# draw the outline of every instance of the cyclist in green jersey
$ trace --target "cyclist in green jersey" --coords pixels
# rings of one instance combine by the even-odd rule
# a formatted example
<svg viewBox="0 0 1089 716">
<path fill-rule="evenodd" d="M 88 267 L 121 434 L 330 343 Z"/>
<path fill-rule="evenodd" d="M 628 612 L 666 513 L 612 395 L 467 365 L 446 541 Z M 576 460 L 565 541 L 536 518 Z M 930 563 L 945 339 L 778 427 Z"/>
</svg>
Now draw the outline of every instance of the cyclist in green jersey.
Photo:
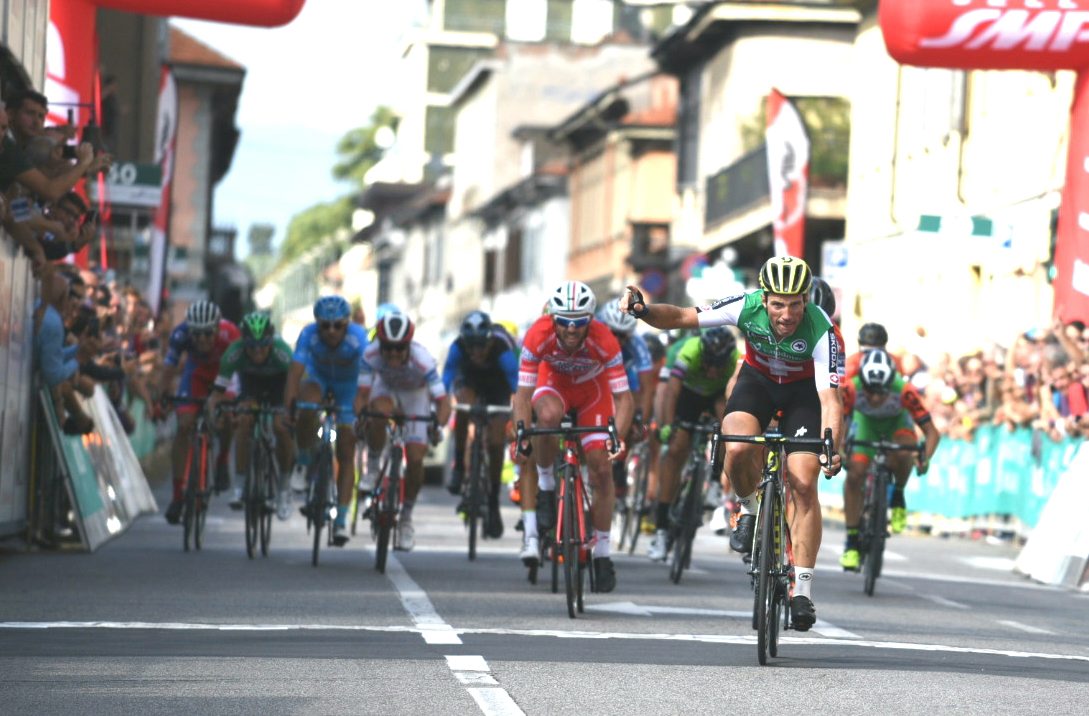
<svg viewBox="0 0 1089 716">
<path fill-rule="evenodd" d="M 916 425 L 922 430 L 925 437 L 925 453 L 916 457 L 915 468 L 920 475 L 925 474 L 941 437 L 916 388 L 897 373 L 892 357 L 883 348 L 871 348 L 862 359 L 858 374 L 846 382 L 842 390 L 845 411 L 851 415 L 850 437 L 864 441 L 889 440 L 907 446 L 915 445 L 917 440 Z M 844 570 L 857 570 L 861 562 L 858 539 L 862 508 L 864 479 L 874 452 L 871 447 L 855 447 L 848 457 L 847 474 L 843 489 L 846 544 L 840 562 Z M 906 504 L 903 491 L 912 471 L 911 453 L 902 451 L 889 454 L 887 460 L 895 480 L 889 505 L 891 512 L 889 527 L 893 533 L 902 533 L 907 521 Z"/>
<path fill-rule="evenodd" d="M 843 424 L 843 409 L 839 394 L 839 346 L 826 313 L 807 301 L 812 275 L 807 263 L 798 258 L 785 256 L 770 258 L 759 271 L 760 289 L 722 299 L 708 306 L 690 307 L 647 303 L 638 288 L 630 285 L 621 300 L 621 307 L 657 328 L 706 328 L 722 325 L 736 325 L 746 342 L 746 356 L 727 404 L 722 430 L 729 434 L 761 435 L 778 411 L 782 414 L 778 427 L 784 436 L 819 438 L 825 429 L 831 429 L 834 447 L 838 446 Z M 838 473 L 842 461 L 837 451 L 828 465 L 822 456 L 801 447 L 788 449 L 785 469 L 793 506 L 790 519 L 796 580 L 790 606 L 795 629 L 805 632 L 817 621 L 811 594 L 813 574 L 822 534 L 821 514 L 816 482 L 821 471 L 830 476 Z M 731 540 L 731 548 L 744 554 L 752 551 L 758 481 L 762 467 L 760 446 L 743 443 L 728 443 L 724 464 L 741 506 L 741 515 Z"/>
<path fill-rule="evenodd" d="M 665 560 L 669 550 L 670 508 L 676 497 L 681 471 L 691 448 L 691 431 L 678 425 L 674 426 L 676 420 L 695 424 L 705 412 L 721 416 L 725 405 L 725 389 L 735 371 L 738 357 L 736 339 L 726 326 L 703 330 L 703 334 L 686 339 L 675 358 L 666 387 L 660 418 L 663 426 L 659 432 L 661 443 L 668 446 L 666 454 L 661 461 L 655 536 L 648 549 L 648 557 L 653 560 Z"/>
<path fill-rule="evenodd" d="M 264 405 L 272 407 L 281 406 L 288 371 L 292 358 L 291 348 L 276 334 L 274 326 L 265 312 L 252 312 L 243 317 L 241 324 L 241 338 L 230 345 L 221 358 L 219 372 L 206 408 L 214 413 L 215 405 L 224 398 L 233 377 L 237 374 L 240 380 L 239 404 L 253 407 Z M 239 414 L 236 418 L 235 431 L 235 465 L 234 496 L 229 505 L 234 509 L 242 509 L 242 489 L 249 466 L 254 414 Z M 294 440 L 283 414 L 276 414 L 273 420 L 277 457 L 282 482 L 289 476 L 294 458 Z M 291 512 L 291 495 L 285 484 L 281 483 L 277 500 L 277 514 L 280 520 L 288 519 Z"/>
</svg>

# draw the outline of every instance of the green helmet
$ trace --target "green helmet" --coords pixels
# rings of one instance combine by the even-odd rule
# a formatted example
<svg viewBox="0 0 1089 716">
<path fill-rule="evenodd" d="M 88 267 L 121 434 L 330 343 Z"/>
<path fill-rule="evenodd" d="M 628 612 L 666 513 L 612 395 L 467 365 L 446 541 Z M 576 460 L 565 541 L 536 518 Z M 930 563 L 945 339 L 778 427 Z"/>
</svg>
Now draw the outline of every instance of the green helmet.
<svg viewBox="0 0 1089 716">
<path fill-rule="evenodd" d="M 241 323 L 241 335 L 247 346 L 261 346 L 270 344 L 274 338 L 275 330 L 267 313 L 260 311 L 256 311 L 245 315 Z"/>
</svg>

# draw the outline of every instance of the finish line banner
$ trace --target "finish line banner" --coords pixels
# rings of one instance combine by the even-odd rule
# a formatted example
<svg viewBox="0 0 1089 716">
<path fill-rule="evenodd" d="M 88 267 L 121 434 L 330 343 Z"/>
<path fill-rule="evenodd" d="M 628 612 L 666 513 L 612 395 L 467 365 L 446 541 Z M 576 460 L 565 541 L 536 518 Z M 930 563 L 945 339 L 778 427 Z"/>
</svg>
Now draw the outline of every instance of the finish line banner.
<svg viewBox="0 0 1089 716">
<path fill-rule="evenodd" d="M 96 386 L 92 399 L 81 398 L 83 409 L 95 422 L 95 431 L 83 436 L 66 435 L 61 429 L 53 409 L 53 402 L 47 390 L 40 392 L 41 404 L 59 460 L 58 464 L 67 488 L 82 542 L 90 552 L 123 531 L 141 514 L 158 512 L 158 507 L 139 462 L 109 400 L 101 386 Z"/>
</svg>

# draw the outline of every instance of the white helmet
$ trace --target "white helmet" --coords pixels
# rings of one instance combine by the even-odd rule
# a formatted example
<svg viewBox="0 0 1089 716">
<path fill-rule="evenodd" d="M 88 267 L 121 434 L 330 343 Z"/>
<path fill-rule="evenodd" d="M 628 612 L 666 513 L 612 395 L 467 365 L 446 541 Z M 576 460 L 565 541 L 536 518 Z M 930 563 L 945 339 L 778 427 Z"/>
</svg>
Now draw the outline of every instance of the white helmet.
<svg viewBox="0 0 1089 716">
<path fill-rule="evenodd" d="M 549 303 L 550 315 L 573 316 L 592 315 L 596 308 L 596 299 L 592 291 L 585 283 L 578 281 L 568 281 L 559 285 L 552 294 Z"/>
<path fill-rule="evenodd" d="M 188 307 L 186 317 L 186 322 L 190 328 L 200 330 L 214 328 L 218 327 L 221 316 L 220 311 L 217 305 L 210 301 L 202 300 L 193 303 Z"/>
<path fill-rule="evenodd" d="M 618 300 L 614 300 L 609 302 L 600 309 L 597 314 L 597 319 L 603 323 L 612 331 L 626 336 L 632 334 L 636 327 L 637 321 L 635 317 L 627 313 L 620 310 Z"/>
<path fill-rule="evenodd" d="M 876 348 L 864 353 L 859 370 L 859 375 L 864 388 L 869 391 L 880 392 L 887 392 L 894 379 L 896 371 L 890 355 L 884 349 Z"/>
</svg>

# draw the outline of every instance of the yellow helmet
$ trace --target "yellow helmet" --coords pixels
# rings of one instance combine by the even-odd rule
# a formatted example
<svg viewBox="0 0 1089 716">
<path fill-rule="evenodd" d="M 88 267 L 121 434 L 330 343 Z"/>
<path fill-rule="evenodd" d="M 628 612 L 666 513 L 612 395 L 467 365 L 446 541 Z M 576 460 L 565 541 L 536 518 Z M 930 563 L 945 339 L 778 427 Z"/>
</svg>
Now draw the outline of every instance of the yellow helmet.
<svg viewBox="0 0 1089 716">
<path fill-rule="evenodd" d="M 761 289 L 768 293 L 787 295 L 807 294 L 810 288 L 812 277 L 811 271 L 805 261 L 799 258 L 787 256 L 777 256 L 767 260 L 759 272 L 759 284 Z"/>
</svg>

